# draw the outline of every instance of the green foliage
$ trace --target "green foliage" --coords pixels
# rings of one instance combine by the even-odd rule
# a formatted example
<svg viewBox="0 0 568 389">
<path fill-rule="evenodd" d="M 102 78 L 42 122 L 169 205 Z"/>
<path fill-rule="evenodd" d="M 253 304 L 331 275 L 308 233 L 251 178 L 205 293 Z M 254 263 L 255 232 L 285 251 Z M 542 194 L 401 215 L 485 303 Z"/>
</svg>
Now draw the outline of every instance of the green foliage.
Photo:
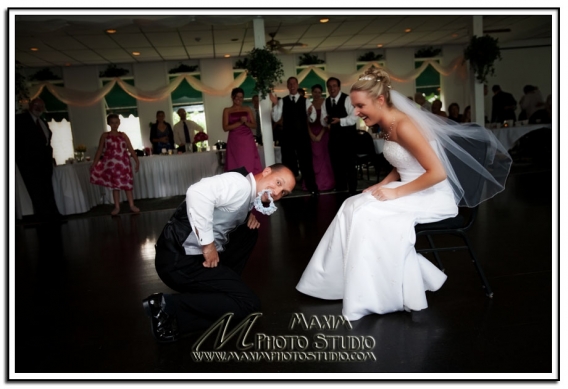
<svg viewBox="0 0 568 389">
<path fill-rule="evenodd" d="M 247 55 L 246 69 L 249 75 L 256 80 L 255 88 L 263 100 L 273 88 L 276 83 L 281 83 L 284 75 L 282 62 L 268 49 L 266 47 L 262 48 L 255 48 Z"/>
<path fill-rule="evenodd" d="M 307 53 L 305 53 L 299 57 L 299 66 L 312 65 L 321 64 L 325 63 L 325 61 L 318 58 L 318 56 L 314 54 L 314 55 Z"/>
<path fill-rule="evenodd" d="M 438 48 L 439 49 L 434 49 L 433 46 L 429 46 L 420 49 L 415 52 L 415 58 L 429 58 L 438 56 L 441 52 L 442 50 Z"/>
<path fill-rule="evenodd" d="M 236 69 L 247 69 L 248 62 L 248 58 L 243 58 L 245 59 L 241 59 L 237 60 L 233 68 Z"/>
<path fill-rule="evenodd" d="M 16 61 L 15 76 L 15 82 L 16 102 L 19 108 L 22 104 L 22 103 L 29 100 L 29 92 L 26 77 L 22 73 L 23 67 L 19 61 Z"/>
<path fill-rule="evenodd" d="M 382 54 L 375 54 L 374 52 L 370 51 L 360 55 L 357 59 L 358 61 L 363 62 L 369 62 L 374 61 L 381 60 L 383 56 Z"/>
<path fill-rule="evenodd" d="M 99 77 L 104 77 L 109 78 L 120 77 L 125 75 L 129 73 L 129 70 L 123 68 L 119 68 L 114 64 L 109 64 L 105 70 L 99 73 Z"/>
<path fill-rule="evenodd" d="M 191 66 L 187 65 L 184 64 L 180 62 L 178 67 L 173 68 L 169 70 L 168 74 L 185 73 L 189 73 L 197 71 L 198 65 Z"/>
<path fill-rule="evenodd" d="M 474 35 L 469 44 L 464 51 L 464 59 L 470 61 L 470 65 L 476 75 L 476 79 L 481 83 L 485 83 L 489 75 L 495 75 L 494 61 L 501 60 L 500 50 L 498 44 L 498 39 L 492 37 L 488 35 L 478 37 Z"/>
<path fill-rule="evenodd" d="M 44 68 L 34 73 L 30 78 L 30 80 L 35 81 L 42 81 L 57 80 L 61 80 L 61 77 L 60 77 L 56 75 L 48 68 Z"/>
</svg>

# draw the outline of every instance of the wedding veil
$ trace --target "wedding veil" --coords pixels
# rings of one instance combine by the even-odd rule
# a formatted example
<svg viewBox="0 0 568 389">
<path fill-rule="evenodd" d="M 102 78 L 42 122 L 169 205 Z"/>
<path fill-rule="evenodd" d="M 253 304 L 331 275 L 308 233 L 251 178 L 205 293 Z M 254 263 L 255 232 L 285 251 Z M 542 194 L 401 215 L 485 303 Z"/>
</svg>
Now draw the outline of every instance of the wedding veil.
<svg viewBox="0 0 568 389">
<path fill-rule="evenodd" d="M 395 108 L 406 114 L 432 145 L 445 168 L 448 180 L 453 190 L 456 204 L 462 206 L 473 207 L 503 191 L 511 167 L 512 159 L 503 145 L 499 142 L 491 131 L 476 124 L 459 124 L 453 121 L 433 114 L 421 109 L 417 104 L 398 92 L 390 90 L 391 100 Z"/>
</svg>

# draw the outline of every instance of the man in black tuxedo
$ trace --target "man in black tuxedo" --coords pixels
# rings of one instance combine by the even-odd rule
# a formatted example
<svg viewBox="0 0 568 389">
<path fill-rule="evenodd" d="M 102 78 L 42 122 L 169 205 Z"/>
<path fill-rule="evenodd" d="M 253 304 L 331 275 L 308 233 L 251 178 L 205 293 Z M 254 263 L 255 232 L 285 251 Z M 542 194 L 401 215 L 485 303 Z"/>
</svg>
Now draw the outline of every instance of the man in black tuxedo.
<svg viewBox="0 0 568 389">
<path fill-rule="evenodd" d="M 329 142 L 328 147 L 336 184 L 336 190 L 341 191 L 348 189 L 351 195 L 356 194 L 357 182 L 355 141 L 357 135 L 356 124 L 358 117 L 353 115 L 353 107 L 349 96 L 341 92 L 341 87 L 340 80 L 334 77 L 330 77 L 326 83 L 329 95 L 322 106 L 321 119 L 321 123 L 323 127 L 330 126 Z"/>
<path fill-rule="evenodd" d="M 16 129 L 16 146 L 15 153 L 16 163 L 26 187 L 34 208 L 34 212 L 39 222 L 60 222 L 64 220 L 56 205 L 52 183 L 52 178 L 54 163 L 51 141 L 52 134 L 47 123 L 41 117 L 46 108 L 42 99 L 36 98 L 29 103 L 28 111 L 16 115 L 15 125 Z"/>
</svg>

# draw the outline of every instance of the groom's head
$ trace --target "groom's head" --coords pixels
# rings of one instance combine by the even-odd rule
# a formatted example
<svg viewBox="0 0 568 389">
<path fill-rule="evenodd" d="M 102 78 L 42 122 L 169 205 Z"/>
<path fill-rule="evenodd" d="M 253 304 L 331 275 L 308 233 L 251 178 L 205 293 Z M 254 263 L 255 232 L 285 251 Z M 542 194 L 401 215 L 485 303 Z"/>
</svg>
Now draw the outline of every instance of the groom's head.
<svg viewBox="0 0 568 389">
<path fill-rule="evenodd" d="M 266 190 L 270 190 L 272 199 L 276 201 L 291 193 L 296 184 L 294 174 L 284 164 L 275 164 L 265 168 L 261 173 L 254 176 L 256 181 L 256 189 L 257 193 Z M 269 200 L 266 194 L 263 194 L 262 201 L 267 203 Z"/>
</svg>

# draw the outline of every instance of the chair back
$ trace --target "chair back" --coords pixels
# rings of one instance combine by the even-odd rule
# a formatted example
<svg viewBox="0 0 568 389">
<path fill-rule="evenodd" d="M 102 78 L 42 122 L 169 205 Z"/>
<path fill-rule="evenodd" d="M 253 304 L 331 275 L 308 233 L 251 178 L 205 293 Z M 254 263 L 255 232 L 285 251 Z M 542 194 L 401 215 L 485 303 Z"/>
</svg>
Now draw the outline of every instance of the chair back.
<svg viewBox="0 0 568 389">
<path fill-rule="evenodd" d="M 375 154 L 375 150 L 374 141 L 371 135 L 366 131 L 361 130 L 357 130 L 356 138 L 355 143 L 355 150 L 357 155 L 371 155 Z"/>
</svg>

